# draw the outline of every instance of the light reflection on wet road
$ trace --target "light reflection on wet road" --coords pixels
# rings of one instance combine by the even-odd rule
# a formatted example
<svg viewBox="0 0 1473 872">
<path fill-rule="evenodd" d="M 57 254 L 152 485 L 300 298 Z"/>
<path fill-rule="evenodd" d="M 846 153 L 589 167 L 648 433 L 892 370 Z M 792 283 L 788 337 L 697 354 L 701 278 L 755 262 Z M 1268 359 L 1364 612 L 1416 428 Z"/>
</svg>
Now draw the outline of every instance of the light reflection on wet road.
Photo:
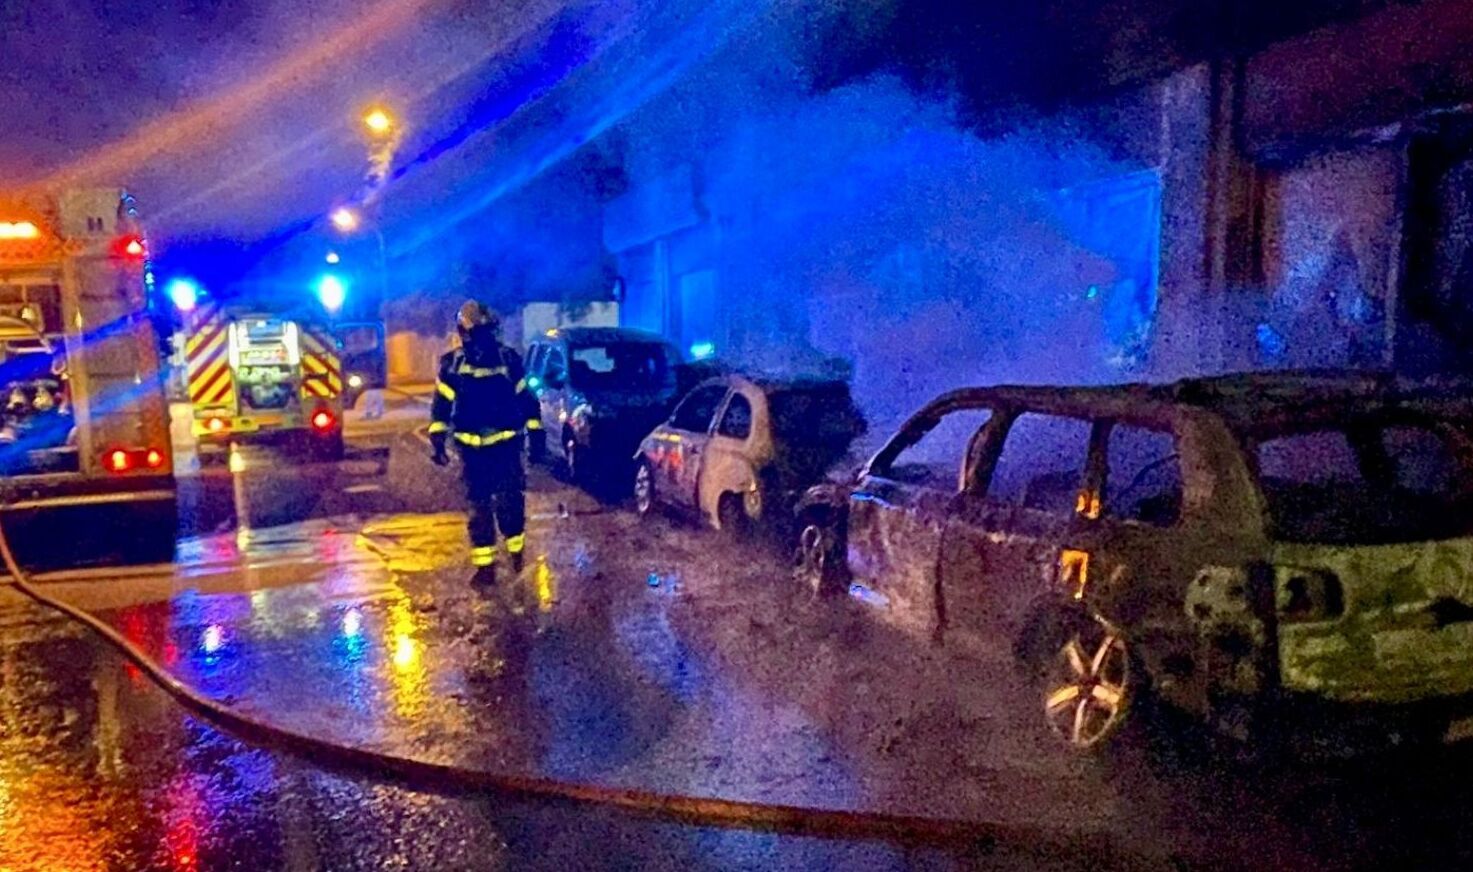
<svg viewBox="0 0 1473 872">
<path fill-rule="evenodd" d="M 186 542 L 174 574 L 50 584 L 52 593 L 95 611 L 201 692 L 275 724 L 393 753 L 489 770 L 701 795 L 1040 824 L 1063 833 L 1110 832 L 1130 854 L 1125 865 L 1155 865 L 1173 851 L 1199 862 L 1343 867 L 1374 857 L 1430 860 L 1471 848 L 1461 820 L 1472 805 L 1469 789 L 1438 768 L 1260 777 L 1142 752 L 1100 767 L 1060 758 L 1039 745 L 998 664 L 974 653 L 919 648 L 868 618 L 861 605 L 811 603 L 789 583 L 779 560 L 701 531 L 612 511 L 540 474 L 534 476 L 532 561 L 522 578 L 485 593 L 468 586 L 462 521 L 444 498 L 451 490 L 408 443 L 397 448 L 373 507 L 393 500 L 395 511 L 360 517 L 335 504 L 287 527 L 258 526 L 244 542 L 227 529 Z M 248 748 L 194 721 L 80 631 L 0 591 L 0 713 L 0 868 L 177 868 L 786 868 L 1107 865 L 1122 858 L 1041 856 L 1009 846 L 967 855 L 652 824 L 604 813 L 499 801 L 436 798 L 323 772 L 290 757 Z M 254 483 L 300 502 L 300 480 Z M 1398 803 L 1377 802 L 1372 786 Z"/>
</svg>

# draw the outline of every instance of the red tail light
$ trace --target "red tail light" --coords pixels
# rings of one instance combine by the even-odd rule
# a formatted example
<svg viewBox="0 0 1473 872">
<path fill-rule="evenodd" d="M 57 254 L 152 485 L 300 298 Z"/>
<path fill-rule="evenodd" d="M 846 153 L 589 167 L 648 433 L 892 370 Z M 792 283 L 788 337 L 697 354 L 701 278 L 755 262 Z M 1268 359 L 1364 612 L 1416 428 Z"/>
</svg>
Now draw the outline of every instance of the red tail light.
<svg viewBox="0 0 1473 872">
<path fill-rule="evenodd" d="M 106 463 L 109 469 L 114 472 L 124 472 L 128 470 L 132 467 L 132 457 L 125 451 L 120 449 L 110 452 L 107 456 Z"/>
<path fill-rule="evenodd" d="M 156 469 L 163 466 L 164 458 L 161 452 L 156 449 L 149 449 L 145 456 L 145 460 L 147 467 Z"/>
<path fill-rule="evenodd" d="M 333 427 L 335 420 L 332 414 L 326 410 L 319 410 L 313 416 L 311 420 L 311 424 L 314 429 L 321 431 L 327 431 Z"/>
</svg>

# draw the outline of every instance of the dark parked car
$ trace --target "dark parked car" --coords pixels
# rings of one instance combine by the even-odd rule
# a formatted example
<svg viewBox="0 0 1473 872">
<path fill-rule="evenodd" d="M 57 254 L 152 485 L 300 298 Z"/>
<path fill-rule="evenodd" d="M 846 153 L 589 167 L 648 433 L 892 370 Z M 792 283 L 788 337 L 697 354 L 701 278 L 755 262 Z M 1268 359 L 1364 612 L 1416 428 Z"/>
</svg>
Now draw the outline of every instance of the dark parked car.
<svg viewBox="0 0 1473 872">
<path fill-rule="evenodd" d="M 844 381 L 811 378 L 728 375 L 704 381 L 683 399 L 668 421 L 656 428 L 641 444 L 633 485 L 636 510 L 645 515 L 661 504 L 694 511 L 719 529 L 742 533 L 773 519 L 790 519 L 796 499 L 846 453 L 854 440 L 864 432 L 864 423 Z"/>
<path fill-rule="evenodd" d="M 527 382 L 540 401 L 543 429 L 533 433 L 533 458 L 560 455 L 571 477 L 579 481 L 595 470 L 616 469 L 622 479 L 642 437 L 667 417 L 679 396 L 681 356 L 672 344 L 656 334 L 625 328 L 565 328 L 550 331 L 530 344 L 526 356 Z"/>
<path fill-rule="evenodd" d="M 802 564 L 811 581 L 835 588 L 851 573 L 854 593 L 913 631 L 1003 651 L 1036 680 L 1038 710 L 1068 746 L 1084 749 L 1107 744 L 1147 692 L 1240 738 L 1296 736 L 1286 725 L 1361 724 L 1381 734 L 1439 736 L 1453 718 L 1467 713 L 1473 678 L 1473 405 L 1461 393 L 1381 379 L 1296 373 L 1196 380 L 1154 387 L 972 389 L 950 393 L 931 403 L 902 428 L 850 484 L 815 488 L 798 509 L 804 524 Z M 1307 710 L 1322 716 L 1301 721 L 1288 716 Z"/>
</svg>

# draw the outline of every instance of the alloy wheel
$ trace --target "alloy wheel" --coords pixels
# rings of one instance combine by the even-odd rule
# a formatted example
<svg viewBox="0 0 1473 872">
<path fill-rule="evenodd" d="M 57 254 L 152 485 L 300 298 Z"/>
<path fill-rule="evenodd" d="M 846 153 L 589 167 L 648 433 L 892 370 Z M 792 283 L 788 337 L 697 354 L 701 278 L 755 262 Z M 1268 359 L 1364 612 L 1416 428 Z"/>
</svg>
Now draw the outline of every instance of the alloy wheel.
<svg viewBox="0 0 1473 872">
<path fill-rule="evenodd" d="M 654 495 L 654 488 L 651 470 L 648 464 L 641 462 L 637 467 L 633 489 L 636 511 L 642 515 L 649 514 L 653 507 Z"/>
<path fill-rule="evenodd" d="M 1126 716 L 1133 690 L 1129 652 L 1123 639 L 1113 629 L 1094 623 L 1071 635 L 1059 650 L 1048 672 L 1044 688 L 1044 713 L 1052 729 L 1071 746 L 1083 750 L 1097 746 L 1118 731 Z"/>
</svg>

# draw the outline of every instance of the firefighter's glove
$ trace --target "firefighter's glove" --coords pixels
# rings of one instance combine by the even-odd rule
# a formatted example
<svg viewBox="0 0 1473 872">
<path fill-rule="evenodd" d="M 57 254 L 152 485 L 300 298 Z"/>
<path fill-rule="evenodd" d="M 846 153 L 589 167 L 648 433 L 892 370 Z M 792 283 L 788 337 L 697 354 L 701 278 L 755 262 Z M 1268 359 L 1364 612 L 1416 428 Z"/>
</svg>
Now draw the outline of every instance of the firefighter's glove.
<svg viewBox="0 0 1473 872">
<path fill-rule="evenodd" d="M 450 459 L 447 449 L 447 439 L 445 433 L 436 433 L 430 435 L 432 450 L 431 460 L 438 466 L 443 467 L 449 465 Z"/>
</svg>

